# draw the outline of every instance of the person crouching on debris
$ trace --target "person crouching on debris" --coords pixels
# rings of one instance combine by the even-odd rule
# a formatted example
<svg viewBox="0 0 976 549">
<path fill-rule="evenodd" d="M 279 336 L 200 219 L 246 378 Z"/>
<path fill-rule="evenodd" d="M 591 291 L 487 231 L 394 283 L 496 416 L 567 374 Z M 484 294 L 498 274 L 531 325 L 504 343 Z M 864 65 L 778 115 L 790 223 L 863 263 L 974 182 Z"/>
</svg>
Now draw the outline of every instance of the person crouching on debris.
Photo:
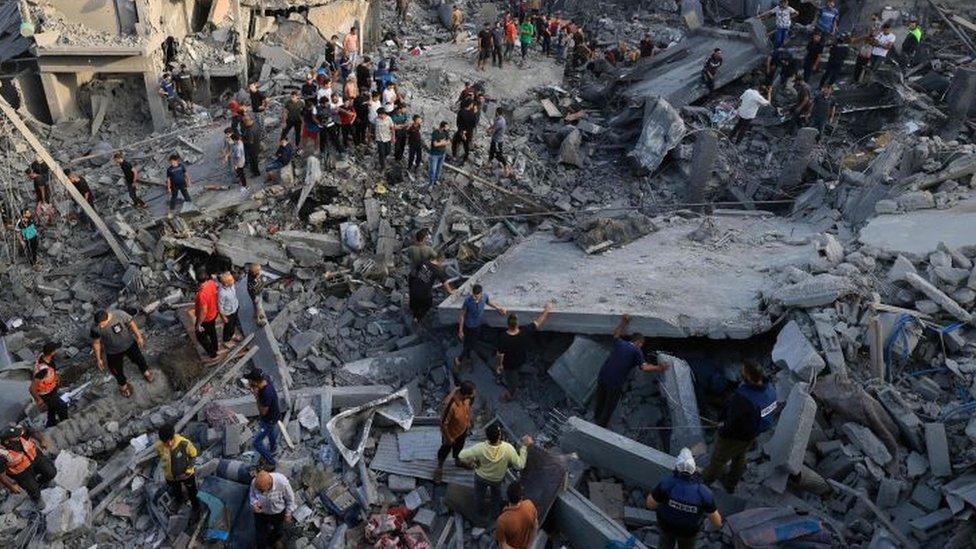
<svg viewBox="0 0 976 549">
<path fill-rule="evenodd" d="M 659 549 L 671 549 L 676 546 L 682 549 L 693 548 L 701 528 L 702 518 L 706 516 L 716 528 L 721 528 L 722 518 L 716 506 L 712 492 L 696 473 L 696 463 L 689 448 L 682 448 L 677 457 L 674 471 L 672 475 L 661 480 L 647 497 L 646 502 L 647 508 L 656 511 L 658 525 L 661 532 L 658 545 Z"/>
<path fill-rule="evenodd" d="M 16 225 L 17 237 L 29 265 L 36 268 L 38 265 L 39 235 L 38 230 L 33 218 L 33 213 L 29 208 L 25 208 L 22 212 L 22 214 Z"/>
<path fill-rule="evenodd" d="M 119 310 L 96 310 L 93 316 L 94 322 L 90 330 L 92 341 L 92 350 L 98 368 L 102 371 L 108 370 L 116 379 L 121 394 L 126 397 L 131 396 L 131 389 L 124 372 L 124 360 L 127 356 L 139 369 L 148 383 L 152 383 L 154 378 L 142 351 L 145 344 L 142 334 L 133 318 L 126 312 Z M 105 355 L 104 360 L 102 356 L 103 350 Z"/>
<path fill-rule="evenodd" d="M 277 450 L 278 424 L 281 414 L 277 392 L 270 380 L 260 369 L 254 368 L 245 375 L 250 391 L 255 397 L 259 413 L 258 430 L 253 439 L 253 446 L 260 456 L 259 467 L 268 470 L 274 470 L 276 463 L 274 456 Z"/>
<path fill-rule="evenodd" d="M 495 536 L 499 549 L 527 549 L 532 547 L 539 527 L 538 520 L 538 511 L 535 505 L 531 500 L 524 498 L 524 488 L 521 482 L 516 481 L 510 484 L 507 489 L 507 505 L 497 519 Z"/>
<path fill-rule="evenodd" d="M 614 341 L 611 353 L 601 367 L 599 374 L 595 401 L 594 422 L 605 429 L 609 423 L 617 405 L 622 397 L 632 369 L 637 368 L 644 372 L 662 372 L 668 369 L 668 365 L 657 365 L 647 362 L 643 352 L 644 336 L 638 333 L 625 337 L 625 331 L 630 321 L 630 316 L 625 314 L 621 318 L 613 333 Z"/>
<path fill-rule="evenodd" d="M 188 187 L 190 183 L 190 176 L 179 155 L 174 153 L 169 158 L 169 166 L 166 172 L 166 181 L 167 191 L 170 195 L 169 206 L 170 215 L 176 207 L 179 194 L 185 202 L 192 202 L 191 198 L 188 192 Z"/>
<path fill-rule="evenodd" d="M 190 440 L 175 432 L 173 424 L 163 424 L 158 431 L 159 440 L 155 444 L 155 449 L 159 457 L 165 480 L 171 496 L 175 503 L 174 513 L 178 513 L 187 498 L 192 506 L 192 519 L 194 520 L 200 516 L 202 509 L 201 503 L 197 496 L 197 484 L 195 474 L 194 461 L 198 454 L 198 450 Z"/>
<path fill-rule="evenodd" d="M 47 420 L 46 427 L 52 427 L 61 421 L 68 420 L 68 409 L 60 394 L 60 380 L 54 360 L 59 346 L 56 342 L 47 341 L 44 345 L 40 354 L 36 360 L 33 371 L 32 380 L 29 390 L 39 409 L 46 410 L 47 414 Z"/>
<path fill-rule="evenodd" d="M 477 345 L 481 338 L 483 315 L 486 307 L 490 307 L 503 316 L 507 316 L 506 309 L 493 302 L 485 292 L 480 284 L 474 284 L 472 288 L 472 293 L 465 298 L 461 310 L 458 327 L 458 337 L 463 344 L 462 352 L 455 360 L 455 372 L 460 371 L 463 360 L 471 358 Z"/>
<path fill-rule="evenodd" d="M 544 325 L 553 308 L 553 302 L 546 302 L 542 312 L 533 322 L 520 327 L 518 317 L 514 314 L 509 315 L 507 322 L 507 330 L 501 334 L 497 343 L 497 360 L 496 373 L 502 376 L 507 391 L 501 396 L 501 401 L 510 401 L 514 399 L 517 391 L 520 371 L 527 358 L 528 350 L 531 344 L 532 335 Z"/>
<path fill-rule="evenodd" d="M 47 445 L 40 434 L 19 425 L 15 425 L 5 428 L 0 434 L 0 460 L 4 468 L 4 474 L 26 492 L 33 501 L 39 502 L 42 489 L 46 487 L 55 477 L 57 473 L 55 463 L 42 451 L 47 449 Z"/>
<path fill-rule="evenodd" d="M 442 440 L 441 445 L 437 452 L 438 465 L 433 478 L 435 482 L 441 482 L 443 471 L 443 465 L 448 455 L 452 453 L 456 467 L 467 467 L 459 458 L 460 451 L 462 451 L 471 426 L 471 406 L 476 394 L 476 389 L 473 383 L 469 381 L 463 381 L 458 388 L 453 389 L 443 401 L 440 425 Z"/>
<path fill-rule="evenodd" d="M 498 514 L 502 504 L 501 486 L 509 466 L 521 470 L 525 466 L 528 448 L 534 443 L 533 438 L 525 434 L 521 440 L 521 446 L 517 452 L 512 444 L 502 440 L 502 430 L 498 423 L 491 423 L 485 430 L 487 440 L 460 451 L 458 459 L 469 467 L 473 467 L 475 475 L 475 500 L 478 516 L 493 520 Z M 485 508 L 485 498 L 489 498 L 489 509 Z"/>
<path fill-rule="evenodd" d="M 241 326 L 238 314 L 239 308 L 239 304 L 234 276 L 228 271 L 226 271 L 219 276 L 220 283 L 217 290 L 217 296 L 218 310 L 222 319 L 223 323 L 222 341 L 225 347 L 229 349 L 233 348 L 237 342 L 241 341 L 242 337 L 237 333 L 241 331 Z"/>
<path fill-rule="evenodd" d="M 267 163 L 265 168 L 266 172 L 266 178 L 268 182 L 279 180 L 283 169 L 291 169 L 291 163 L 295 153 L 295 147 L 291 144 L 286 136 L 283 134 L 279 141 L 279 145 L 275 153 L 274 158 Z"/>
<path fill-rule="evenodd" d="M 743 382 L 734 393 L 723 411 L 722 423 L 715 441 L 711 458 L 708 466 L 703 473 L 702 478 L 706 485 L 721 477 L 726 465 L 730 464 L 728 472 L 722 479 L 723 486 L 729 494 L 733 493 L 746 468 L 746 455 L 755 443 L 758 436 L 774 425 L 774 413 L 777 407 L 777 397 L 775 387 L 766 380 L 759 365 L 752 360 L 743 361 L 742 372 Z"/>
<path fill-rule="evenodd" d="M 249 493 L 249 500 L 254 517 L 255 535 L 255 549 L 284 548 L 285 544 L 285 525 L 292 522 L 292 515 L 297 507 L 295 495 L 289 481 L 283 474 L 273 472 L 259 471 L 251 483 Z"/>
<path fill-rule="evenodd" d="M 703 66 L 701 75 L 702 79 L 709 91 L 713 91 L 715 88 L 718 70 L 723 64 L 722 50 L 719 48 L 715 48 L 710 56 L 706 60 Z"/>
</svg>

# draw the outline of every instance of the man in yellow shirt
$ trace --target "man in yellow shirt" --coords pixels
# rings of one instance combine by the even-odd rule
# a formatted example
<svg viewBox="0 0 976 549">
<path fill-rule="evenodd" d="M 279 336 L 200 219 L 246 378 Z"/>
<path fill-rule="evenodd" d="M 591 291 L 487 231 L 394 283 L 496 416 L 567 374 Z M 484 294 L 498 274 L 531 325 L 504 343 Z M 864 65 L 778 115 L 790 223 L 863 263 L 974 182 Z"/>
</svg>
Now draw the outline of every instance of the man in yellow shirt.
<svg viewBox="0 0 976 549">
<path fill-rule="evenodd" d="M 498 515 L 502 501 L 501 486 L 508 468 L 521 469 L 525 467 L 528 446 L 533 444 L 533 439 L 526 434 L 521 440 L 522 445 L 517 452 L 512 444 L 503 441 L 501 427 L 495 422 L 486 428 L 487 441 L 481 442 L 461 451 L 458 457 L 460 461 L 474 467 L 475 473 L 475 495 L 478 514 L 492 520 Z M 484 504 L 487 495 L 490 499 L 490 508 L 487 516 Z"/>
<path fill-rule="evenodd" d="M 159 439 L 155 445 L 164 472 L 164 476 L 171 495 L 176 503 L 177 509 L 173 511 L 178 513 L 178 508 L 183 505 L 185 499 L 189 498 L 192 508 L 192 516 L 195 520 L 201 514 L 201 504 L 197 497 L 197 488 L 195 474 L 194 459 L 198 456 L 198 451 L 190 441 L 181 435 L 175 433 L 173 424 L 164 424 L 158 431 Z"/>
</svg>

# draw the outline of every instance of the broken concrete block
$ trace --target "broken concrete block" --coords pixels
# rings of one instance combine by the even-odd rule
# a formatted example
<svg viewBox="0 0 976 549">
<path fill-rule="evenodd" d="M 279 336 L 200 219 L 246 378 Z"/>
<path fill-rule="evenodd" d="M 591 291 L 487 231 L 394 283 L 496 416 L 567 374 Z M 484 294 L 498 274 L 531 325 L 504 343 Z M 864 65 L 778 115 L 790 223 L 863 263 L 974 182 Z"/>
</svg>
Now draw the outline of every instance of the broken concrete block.
<svg viewBox="0 0 976 549">
<path fill-rule="evenodd" d="M 54 509 L 46 515 L 46 522 L 48 539 L 57 539 L 70 532 L 86 526 L 90 526 L 92 507 L 87 488 L 83 487 L 73 491 L 68 499 L 62 502 Z"/>
<path fill-rule="evenodd" d="M 935 422 L 924 424 L 926 446 L 929 463 L 933 475 L 937 477 L 946 477 L 952 475 L 952 470 L 946 433 L 944 424 Z"/>
<path fill-rule="evenodd" d="M 856 423 L 849 422 L 842 425 L 842 430 L 849 439 L 868 457 L 879 465 L 883 466 L 887 464 L 892 460 L 892 456 L 880 439 L 868 428 Z"/>
<path fill-rule="evenodd" d="M 437 515 L 433 510 L 426 508 L 418 509 L 412 520 L 415 523 L 424 526 L 428 531 L 432 528 Z"/>
<path fill-rule="evenodd" d="M 888 385 L 877 392 L 877 399 L 888 412 L 899 428 L 899 431 L 912 449 L 918 452 L 924 451 L 924 447 L 922 435 L 922 424 L 919 418 L 908 406 L 897 390 Z"/>
<path fill-rule="evenodd" d="M 895 260 L 892 266 L 889 270 L 887 276 L 888 281 L 893 282 L 904 281 L 907 273 L 917 274 L 917 270 L 912 262 L 902 255 L 898 255 Z"/>
<path fill-rule="evenodd" d="M 558 159 L 561 164 L 566 164 L 581 168 L 584 166 L 581 151 L 582 135 L 579 130 L 574 128 L 563 140 L 560 146 Z"/>
<path fill-rule="evenodd" d="M 660 166 L 668 152 L 680 143 L 685 134 L 685 124 L 679 112 L 668 101 L 661 97 L 645 97 L 644 104 L 642 130 L 635 146 L 627 155 L 639 171 L 644 173 L 654 171 Z"/>
<path fill-rule="evenodd" d="M 695 456 L 705 452 L 706 447 L 699 417 L 699 411 L 691 368 L 685 360 L 659 352 L 657 363 L 670 366 L 662 375 L 660 379 L 670 412 L 670 425 L 682 427 L 671 430 L 669 449 L 675 455 L 683 448 L 689 448 Z"/>
<path fill-rule="evenodd" d="M 610 345 L 585 336 L 576 336 L 568 349 L 556 360 L 548 371 L 549 375 L 573 401 L 580 405 L 585 406 L 595 392 L 600 368 L 610 353 Z"/>
<path fill-rule="evenodd" d="M 813 249 L 809 264 L 812 272 L 822 272 L 827 271 L 834 266 L 840 263 L 844 258 L 844 249 L 842 244 L 832 235 L 827 233 L 815 236 L 812 242 Z"/>
<path fill-rule="evenodd" d="M 223 455 L 226 457 L 232 457 L 236 456 L 240 453 L 244 426 L 237 424 L 232 424 L 224 426 L 224 436 Z"/>
<path fill-rule="evenodd" d="M 411 511 L 418 509 L 430 501 L 431 499 L 429 494 L 425 488 L 422 486 L 404 496 L 404 503 Z"/>
<path fill-rule="evenodd" d="M 904 211 L 912 211 L 922 209 L 929 209 L 935 207 L 935 202 L 932 193 L 928 191 L 914 191 L 900 195 L 895 199 L 899 206 Z"/>
<path fill-rule="evenodd" d="M 307 430 L 314 431 L 320 427 L 319 417 L 318 416 L 311 406 L 306 406 L 300 410 L 297 416 L 297 420 L 300 425 Z"/>
<path fill-rule="evenodd" d="M 799 380 L 811 382 L 826 365 L 822 358 L 800 329 L 799 325 L 794 321 L 790 321 L 779 333 L 774 347 L 772 351 L 772 359 L 778 366 L 787 368 L 795 374 Z"/>
<path fill-rule="evenodd" d="M 954 266 L 968 270 L 972 270 L 974 265 L 972 260 L 970 259 L 956 248 L 952 248 L 944 241 L 939 243 L 937 250 L 941 251 L 947 254 L 951 257 Z"/>
<path fill-rule="evenodd" d="M 61 450 L 55 460 L 55 467 L 57 471 L 54 481 L 55 484 L 69 491 L 77 489 L 87 485 L 88 480 L 95 466 L 95 462 L 85 457 L 76 455 L 66 450 Z"/>
<path fill-rule="evenodd" d="M 649 489 L 653 488 L 659 480 L 673 471 L 675 458 L 656 449 L 642 444 L 614 432 L 573 416 L 565 423 L 560 438 L 560 447 L 566 452 L 574 452 L 584 461 L 593 466 L 607 470 L 626 482 Z"/>
<path fill-rule="evenodd" d="M 933 511 L 939 508 L 942 498 L 942 494 L 938 491 L 933 489 L 923 482 L 918 482 L 911 494 L 911 501 L 919 505 L 929 511 Z"/>
<path fill-rule="evenodd" d="M 394 492 L 410 492 L 416 488 L 416 479 L 417 478 L 393 474 L 389 474 L 387 478 L 387 485 L 390 490 Z"/>
<path fill-rule="evenodd" d="M 913 273 L 907 273 L 904 279 L 916 289 L 926 295 L 928 298 L 937 303 L 947 312 L 951 314 L 959 320 L 967 323 L 971 321 L 971 315 L 947 295 L 917 274 Z"/>
<path fill-rule="evenodd" d="M 46 513 L 53 511 L 64 501 L 68 498 L 68 491 L 60 486 L 56 486 L 49 488 L 41 489 L 41 509 Z"/>
<path fill-rule="evenodd" d="M 822 306 L 831 304 L 839 298 L 852 292 L 855 289 L 848 278 L 827 274 L 819 274 L 809 279 L 792 284 L 782 286 L 770 293 L 768 297 L 769 301 L 787 307 L 800 307 L 805 308 Z"/>
<path fill-rule="evenodd" d="M 296 334 L 289 339 L 288 343 L 299 359 L 303 358 L 323 339 L 324 335 L 316 330 L 307 330 Z"/>
<path fill-rule="evenodd" d="M 771 464 L 775 467 L 780 468 L 791 474 L 799 473 L 810 437 L 817 409 L 816 401 L 809 395 L 809 384 L 800 381 L 793 386 L 778 420 L 772 437 L 764 447 L 771 460 Z"/>
<path fill-rule="evenodd" d="M 952 267 L 939 266 L 932 269 L 932 271 L 936 278 L 954 287 L 958 286 L 968 279 L 970 274 L 970 270 Z"/>
<path fill-rule="evenodd" d="M 877 496 L 875 501 L 879 508 L 886 509 L 892 507 L 897 504 L 903 482 L 886 477 L 880 481 Z"/>
</svg>

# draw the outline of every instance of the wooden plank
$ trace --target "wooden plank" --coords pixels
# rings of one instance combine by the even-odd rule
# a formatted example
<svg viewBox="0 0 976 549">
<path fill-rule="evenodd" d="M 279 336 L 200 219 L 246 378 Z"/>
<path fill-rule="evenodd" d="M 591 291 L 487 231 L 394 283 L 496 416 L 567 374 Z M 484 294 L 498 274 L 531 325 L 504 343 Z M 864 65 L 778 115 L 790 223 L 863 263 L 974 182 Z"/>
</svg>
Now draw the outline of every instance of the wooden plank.
<svg viewBox="0 0 976 549">
<path fill-rule="evenodd" d="M 960 15 L 954 14 L 951 18 L 953 22 L 963 27 L 972 32 L 976 33 L 976 24 L 971 22 Z"/>
<path fill-rule="evenodd" d="M 130 263 L 130 258 L 124 249 L 99 216 L 87 201 L 67 178 L 59 164 L 55 161 L 46 148 L 26 125 L 16 112 L 4 98 L 0 97 L 0 109 L 24 138 L 42 161 L 46 164 L 56 180 L 60 183 L 67 193 L 92 221 L 122 265 L 127 268 Z"/>
</svg>

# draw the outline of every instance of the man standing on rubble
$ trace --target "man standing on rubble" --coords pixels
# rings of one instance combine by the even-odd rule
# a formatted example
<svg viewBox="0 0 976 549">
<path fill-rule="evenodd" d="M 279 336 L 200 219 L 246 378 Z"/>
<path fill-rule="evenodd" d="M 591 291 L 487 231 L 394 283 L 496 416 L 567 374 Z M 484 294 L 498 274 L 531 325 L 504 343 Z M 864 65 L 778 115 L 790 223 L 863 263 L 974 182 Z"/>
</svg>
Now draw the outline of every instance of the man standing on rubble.
<svg viewBox="0 0 976 549">
<path fill-rule="evenodd" d="M 703 482 L 708 486 L 722 475 L 722 485 L 729 494 L 733 493 L 746 468 L 746 454 L 753 446 L 758 436 L 773 426 L 774 413 L 777 407 L 777 396 L 775 388 L 765 377 L 760 366 L 755 361 L 745 360 L 742 367 L 742 376 L 743 382 L 734 393 L 723 411 L 722 422 L 715 441 L 710 461 L 702 476 Z M 726 464 L 730 464 L 728 472 L 723 476 Z"/>
<path fill-rule="evenodd" d="M 538 511 L 535 505 L 531 500 L 524 498 L 524 488 L 521 482 L 517 481 L 510 484 L 507 489 L 507 505 L 497 519 L 495 536 L 499 549 L 528 549 L 532 546 L 539 527 L 538 518 Z"/>
<path fill-rule="evenodd" d="M 533 43 L 536 32 L 535 26 L 529 19 L 523 19 L 520 23 L 518 28 L 519 32 L 519 41 L 521 50 L 521 63 L 524 65 L 528 50 Z"/>
<path fill-rule="evenodd" d="M 476 65 L 476 70 L 480 71 L 484 71 L 487 63 L 492 54 L 493 47 L 492 43 L 493 39 L 490 23 L 486 21 L 477 36 L 478 50 Z"/>
<path fill-rule="evenodd" d="M 414 115 L 410 123 L 407 127 L 405 133 L 407 145 L 407 163 L 406 168 L 414 174 L 421 165 L 423 140 L 422 131 L 423 118 L 419 115 Z"/>
<path fill-rule="evenodd" d="M 238 333 L 242 329 L 238 315 L 239 305 L 234 277 L 230 271 L 226 271 L 219 276 L 220 284 L 217 290 L 217 300 L 219 313 L 223 322 L 222 342 L 227 349 L 233 348 L 237 341 L 241 341 L 242 337 Z"/>
<path fill-rule="evenodd" d="M 709 91 L 713 91 L 715 88 L 718 70 L 723 64 L 722 50 L 719 48 L 715 48 L 710 56 L 706 60 L 702 69 L 702 79 Z"/>
<path fill-rule="evenodd" d="M 285 524 L 290 524 L 293 520 L 292 515 L 297 507 L 295 495 L 289 481 L 283 474 L 274 472 L 261 471 L 256 474 L 249 491 L 249 500 L 254 517 L 255 535 L 255 548 L 260 549 L 284 547 Z"/>
<path fill-rule="evenodd" d="M 637 333 L 625 336 L 626 329 L 630 322 L 630 315 L 624 314 L 621 318 L 613 333 L 614 340 L 612 351 L 600 369 L 595 399 L 594 423 L 602 427 L 607 427 L 618 403 L 622 397 L 631 372 L 635 367 L 644 372 L 662 372 L 668 369 L 668 365 L 657 365 L 647 362 L 643 353 L 644 335 Z"/>
<path fill-rule="evenodd" d="M 507 320 L 507 330 L 501 334 L 497 343 L 497 359 L 496 374 L 503 376 L 506 392 L 500 397 L 502 401 L 510 401 L 514 399 L 517 391 L 520 371 L 527 358 L 528 350 L 531 344 L 532 335 L 544 325 L 553 308 L 553 301 L 545 304 L 542 312 L 533 322 L 520 327 L 518 317 L 514 314 L 510 314 Z"/>
<path fill-rule="evenodd" d="M 0 430 L 0 463 L 4 468 L 4 474 L 28 494 L 30 498 L 36 502 L 40 501 L 41 492 L 57 475 L 55 464 L 43 451 L 47 449 L 47 445 L 41 434 L 30 430 L 20 425 L 13 425 Z"/>
<path fill-rule="evenodd" d="M 822 56 L 825 46 L 825 42 L 822 34 L 818 32 L 814 32 L 811 37 L 806 47 L 806 52 L 803 63 L 803 80 L 809 82 L 813 73 L 819 69 Z"/>
<path fill-rule="evenodd" d="M 430 244 L 431 235 L 429 229 L 425 228 L 421 228 L 415 234 L 415 239 L 413 244 L 407 247 L 404 251 L 409 261 L 411 271 L 424 263 L 437 257 L 437 252 Z"/>
<path fill-rule="evenodd" d="M 377 149 L 378 163 L 381 174 L 385 173 L 386 163 L 386 159 L 390 154 L 395 137 L 394 124 L 391 118 L 383 107 L 379 107 L 376 111 L 376 120 L 374 126 L 374 132 Z"/>
<path fill-rule="evenodd" d="M 825 6 L 820 9 L 817 14 L 815 20 L 815 28 L 825 35 L 834 35 L 838 27 L 839 21 L 839 12 L 836 7 L 835 0 L 827 0 Z"/>
<path fill-rule="evenodd" d="M 474 133 L 477 126 L 479 116 L 477 112 L 477 101 L 471 100 L 466 103 L 458 112 L 457 117 L 457 129 L 451 141 L 452 154 L 452 158 L 457 159 L 459 145 L 463 145 L 464 151 L 464 155 L 458 164 L 462 165 L 466 162 L 469 156 Z"/>
<path fill-rule="evenodd" d="M 914 19 L 907 22 L 907 33 L 901 47 L 901 56 L 903 61 L 906 66 L 910 67 L 914 65 L 916 56 L 919 49 L 922 36 L 922 30 L 917 20 Z"/>
<path fill-rule="evenodd" d="M 534 443 L 532 437 L 524 434 L 521 440 L 521 446 L 517 452 L 512 444 L 502 440 L 502 429 L 496 421 L 488 425 L 485 430 L 487 440 L 474 445 L 461 451 L 458 455 L 458 460 L 475 470 L 475 500 L 478 516 L 493 519 L 498 515 L 502 504 L 501 486 L 509 467 L 521 470 L 525 466 L 528 448 Z M 489 508 L 485 508 L 486 496 L 489 500 Z"/>
<path fill-rule="evenodd" d="M 706 516 L 716 528 L 722 527 L 722 518 L 716 506 L 712 492 L 702 481 L 700 476 L 696 474 L 696 463 L 689 448 L 682 448 L 677 457 L 673 474 L 661 480 L 647 497 L 646 502 L 647 508 L 656 511 L 658 525 L 661 532 L 658 547 L 662 549 L 672 549 L 676 546 L 680 549 L 693 548 L 701 528 L 702 519 Z"/>
<path fill-rule="evenodd" d="M 244 149 L 246 164 L 252 176 L 260 176 L 259 164 L 259 160 L 262 137 L 260 128 L 251 117 L 245 117 L 240 137 L 242 141 Z M 246 178 L 242 184 L 242 189 L 247 189 Z"/>
<path fill-rule="evenodd" d="M 818 130 L 818 142 L 822 139 L 825 130 L 828 124 L 832 123 L 836 115 L 837 110 L 836 101 L 832 98 L 833 89 L 833 85 L 823 85 L 811 104 L 810 125 Z"/>
<path fill-rule="evenodd" d="M 830 48 L 827 62 L 824 69 L 824 73 L 821 78 L 819 85 L 821 88 L 825 85 L 833 85 L 842 71 L 846 61 L 850 54 L 849 38 L 846 34 L 838 37 L 834 40 Z"/>
<path fill-rule="evenodd" d="M 424 261 L 412 268 L 408 276 L 409 298 L 409 306 L 415 321 L 420 324 L 433 304 L 433 286 L 435 282 L 440 282 L 443 290 L 452 296 L 455 292 L 441 269 L 442 262 L 435 257 Z"/>
<path fill-rule="evenodd" d="M 259 467 L 272 472 L 277 464 L 274 455 L 277 451 L 278 425 L 281 415 L 280 405 L 276 389 L 266 374 L 256 367 L 244 375 L 248 383 L 249 389 L 255 397 L 259 413 L 258 424 L 258 431 L 253 438 L 253 446 L 260 456 Z"/>
<path fill-rule="evenodd" d="M 787 41 L 792 22 L 792 17 L 799 14 L 795 9 L 790 6 L 788 0 L 780 0 L 778 5 L 771 9 L 767 14 L 775 14 L 775 30 L 773 36 L 773 46 L 776 48 L 782 47 Z"/>
<path fill-rule="evenodd" d="M 476 389 L 473 383 L 469 381 L 463 381 L 460 385 L 451 391 L 443 401 L 440 422 L 442 441 L 437 453 L 438 466 L 433 475 L 434 482 L 440 482 L 443 474 L 443 465 L 448 455 L 452 453 L 456 467 L 467 467 L 459 458 L 472 424 L 471 419 L 471 406 L 476 394 Z"/>
<path fill-rule="evenodd" d="M 491 29 L 491 43 L 492 49 L 491 54 L 492 60 L 492 64 L 499 68 L 503 68 L 503 52 L 505 41 L 504 22 L 496 22 Z"/>
<path fill-rule="evenodd" d="M 146 203 L 138 196 L 136 190 L 137 172 L 129 162 L 124 157 L 123 152 L 116 152 L 113 157 L 114 162 L 119 166 L 123 176 L 127 192 L 134 206 L 138 208 L 143 209 L 147 207 Z"/>
<path fill-rule="evenodd" d="M 216 283 L 205 268 L 201 266 L 197 272 L 197 281 L 199 285 L 194 299 L 195 307 L 194 316 L 195 320 L 194 329 L 198 342 L 210 358 L 211 363 L 218 359 L 218 342 L 216 328 L 216 320 L 218 316 L 218 291 Z"/>
<path fill-rule="evenodd" d="M 166 174 L 166 181 L 167 191 L 170 195 L 169 206 L 169 212 L 171 215 L 176 206 L 178 198 L 180 194 L 185 202 L 192 202 L 191 198 L 188 192 L 188 187 L 190 183 L 190 176 L 179 155 L 174 153 L 170 155 L 169 160 L 170 165 L 167 169 Z"/>
<path fill-rule="evenodd" d="M 459 4 L 455 3 L 452 10 L 451 17 L 451 21 L 452 43 L 457 43 L 459 37 L 462 29 L 463 17 Z"/>
<path fill-rule="evenodd" d="M 145 342 L 143 336 L 134 319 L 127 313 L 121 310 L 96 310 L 93 316 L 94 323 L 91 327 L 92 349 L 99 370 L 105 371 L 107 366 L 109 372 L 115 377 L 121 394 L 126 397 L 131 396 L 131 389 L 124 372 L 124 360 L 127 356 L 139 369 L 148 383 L 152 383 L 154 377 L 142 352 Z M 104 360 L 102 356 L 103 350 L 105 355 Z"/>
<path fill-rule="evenodd" d="M 159 428 L 158 433 L 159 440 L 155 443 L 154 447 L 160 459 L 160 463 L 169 492 L 175 504 L 174 513 L 178 513 L 187 498 L 192 508 L 191 522 L 196 520 L 201 514 L 202 506 L 197 496 L 197 484 L 195 474 L 194 460 L 198 455 L 198 450 L 190 440 L 175 432 L 174 424 L 164 424 Z"/>
<path fill-rule="evenodd" d="M 65 169 L 64 172 L 69 181 L 88 204 L 94 209 L 94 199 L 92 191 L 85 178 L 74 170 L 69 169 Z M 73 210 L 72 217 L 79 220 L 84 211 L 80 205 L 73 205 Z"/>
<path fill-rule="evenodd" d="M 353 25 L 343 39 L 343 50 L 352 64 L 359 60 L 359 39 L 356 27 Z"/>
<path fill-rule="evenodd" d="M 47 414 L 47 420 L 46 427 L 52 427 L 61 421 L 68 420 L 68 409 L 60 394 L 60 380 L 54 360 L 59 346 L 56 342 L 47 341 L 44 345 L 40 354 L 36 360 L 33 371 L 32 380 L 29 391 L 39 409 L 46 410 Z"/>
<path fill-rule="evenodd" d="M 258 128 L 263 132 L 264 126 L 264 122 L 263 118 L 266 111 L 268 102 L 266 94 L 260 90 L 257 82 L 251 82 L 248 86 L 251 107 L 253 114 L 252 116 Z"/>
<path fill-rule="evenodd" d="M 891 31 L 891 23 L 884 23 L 879 33 L 874 36 L 871 41 L 872 46 L 870 66 L 872 71 L 876 71 L 882 62 L 886 60 L 889 52 L 894 46 L 896 42 L 896 37 Z"/>
<path fill-rule="evenodd" d="M 451 143 L 448 121 L 441 121 L 438 127 L 433 130 L 431 134 L 431 142 L 428 155 L 429 159 L 428 188 L 433 187 L 438 181 L 444 165 L 448 145 Z"/>
<path fill-rule="evenodd" d="M 760 107 L 770 105 L 770 101 L 763 95 L 769 93 L 768 87 L 760 86 L 759 90 L 751 88 L 744 91 L 740 97 L 740 104 L 737 110 L 738 119 L 734 127 L 729 136 L 730 140 L 737 144 L 744 138 L 757 114 Z"/>
<path fill-rule="evenodd" d="M 294 141 L 296 147 L 300 145 L 302 125 L 302 113 L 304 109 L 304 104 L 297 90 L 293 90 L 290 95 L 289 99 L 285 103 L 282 110 L 282 130 L 280 134 L 282 138 L 286 137 L 289 130 L 293 129 L 295 138 Z"/>
<path fill-rule="evenodd" d="M 502 166 L 504 171 L 503 173 L 504 177 L 511 178 L 513 174 L 512 169 L 504 154 L 504 139 L 508 124 L 503 111 L 497 108 L 495 119 L 487 131 L 490 137 L 490 142 L 488 160 L 485 168 L 490 171 L 492 160 L 497 159 Z"/>
<path fill-rule="evenodd" d="M 259 326 L 264 326 L 267 322 L 263 307 L 263 294 L 265 286 L 265 282 L 262 276 L 262 266 L 258 263 L 251 263 L 248 267 L 248 271 L 246 279 L 246 286 L 249 298 L 252 302 L 255 323 Z"/>
<path fill-rule="evenodd" d="M 45 226 L 50 225 L 53 220 L 54 213 L 54 209 L 51 203 L 51 193 L 49 183 L 49 171 L 37 171 L 32 168 L 28 168 L 26 173 L 28 177 L 32 181 L 35 193 L 36 203 L 35 209 L 39 222 L 43 222 Z"/>
<path fill-rule="evenodd" d="M 492 308 L 503 316 L 507 315 L 506 309 L 493 302 L 487 293 L 483 292 L 481 284 L 474 284 L 471 289 L 471 294 L 466 297 L 463 303 L 460 314 L 457 334 L 463 345 L 462 352 L 455 360 L 455 370 L 460 371 L 463 360 L 471 357 L 475 352 L 476 347 L 481 338 L 483 317 L 486 307 Z"/>
<path fill-rule="evenodd" d="M 792 115 L 797 128 L 805 127 L 808 123 L 813 102 L 812 90 L 810 86 L 799 73 L 794 78 L 794 89 L 796 92 L 796 101 L 791 110 Z"/>
</svg>

